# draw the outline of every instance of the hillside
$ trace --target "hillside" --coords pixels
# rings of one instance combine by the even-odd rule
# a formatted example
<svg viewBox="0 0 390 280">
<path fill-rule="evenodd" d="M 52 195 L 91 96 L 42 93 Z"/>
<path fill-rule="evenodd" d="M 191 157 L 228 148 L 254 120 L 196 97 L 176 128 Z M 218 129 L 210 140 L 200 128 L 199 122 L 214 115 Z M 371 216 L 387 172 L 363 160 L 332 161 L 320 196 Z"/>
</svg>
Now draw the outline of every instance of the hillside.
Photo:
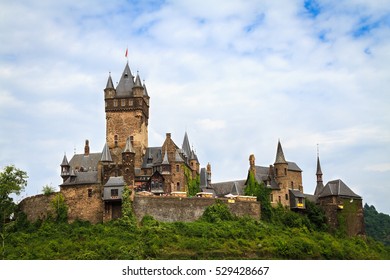
<svg viewBox="0 0 390 280">
<path fill-rule="evenodd" d="M 31 224 L 22 219 L 17 221 L 13 231 L 6 240 L 5 249 L 5 259 L 103 259 L 107 260 L 116 259 L 390 259 L 390 248 L 370 238 L 366 239 L 358 237 L 348 238 L 337 233 L 332 234 L 319 230 L 315 230 L 308 220 L 295 213 L 286 213 L 279 215 L 278 221 L 270 222 L 255 221 L 249 218 L 237 218 L 222 209 L 216 211 L 206 211 L 203 218 L 195 222 L 185 223 L 181 222 L 167 223 L 158 222 L 148 215 L 139 224 L 135 224 L 131 219 L 122 218 L 108 223 L 92 225 L 85 222 L 76 222 L 72 224 L 52 221 L 47 221 Z"/>
<path fill-rule="evenodd" d="M 370 206 L 366 203 L 364 206 L 364 215 L 366 231 L 367 236 L 369 236 L 378 241 L 382 242 L 388 246 L 390 246 L 390 216 L 382 213 L 378 213 L 374 206 Z"/>
</svg>

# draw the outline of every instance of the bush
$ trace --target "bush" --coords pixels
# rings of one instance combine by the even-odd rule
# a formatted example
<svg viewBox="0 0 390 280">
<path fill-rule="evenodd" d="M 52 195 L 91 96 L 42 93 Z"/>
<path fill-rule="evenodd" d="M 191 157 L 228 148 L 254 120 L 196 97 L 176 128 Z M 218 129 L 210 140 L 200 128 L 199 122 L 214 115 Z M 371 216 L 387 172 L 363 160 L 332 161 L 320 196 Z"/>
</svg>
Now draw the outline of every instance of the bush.
<svg viewBox="0 0 390 280">
<path fill-rule="evenodd" d="M 225 204 L 220 200 L 216 200 L 216 202 L 212 205 L 206 208 L 201 218 L 201 220 L 211 223 L 217 223 L 223 221 L 232 221 L 236 219 L 236 218 L 230 211 L 227 205 Z"/>
</svg>

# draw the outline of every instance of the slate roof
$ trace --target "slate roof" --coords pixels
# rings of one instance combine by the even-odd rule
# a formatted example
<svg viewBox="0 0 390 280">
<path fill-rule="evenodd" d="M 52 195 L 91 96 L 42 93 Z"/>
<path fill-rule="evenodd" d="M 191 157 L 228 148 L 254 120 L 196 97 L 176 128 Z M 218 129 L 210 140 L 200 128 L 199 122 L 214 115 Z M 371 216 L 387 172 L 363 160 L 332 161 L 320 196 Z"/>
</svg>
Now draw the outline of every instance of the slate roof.
<svg viewBox="0 0 390 280">
<path fill-rule="evenodd" d="M 148 147 L 144 156 L 143 161 L 142 168 L 150 168 L 157 164 L 161 164 L 162 160 L 163 162 L 162 153 L 162 147 Z"/>
<path fill-rule="evenodd" d="M 276 155 L 275 164 L 282 163 L 286 163 L 285 157 L 283 151 L 280 141 L 278 141 L 277 151 Z"/>
<path fill-rule="evenodd" d="M 123 187 L 125 183 L 123 177 L 124 176 L 119 176 L 117 177 L 110 177 L 106 184 L 105 183 L 104 187 L 114 187 L 116 186 L 121 187 L 121 186 Z"/>
<path fill-rule="evenodd" d="M 104 162 L 111 162 L 113 161 L 111 155 L 110 151 L 108 147 L 107 143 L 106 143 L 103 149 L 101 156 L 101 161 Z"/>
<path fill-rule="evenodd" d="M 235 192 L 234 194 L 237 195 L 243 195 L 244 193 L 245 184 L 246 180 L 237 180 L 235 181 L 231 181 L 215 183 L 212 184 L 212 188 L 213 188 L 215 193 L 217 197 L 222 197 L 230 193 Z"/>
<path fill-rule="evenodd" d="M 123 72 L 120 80 L 117 86 L 116 90 L 116 94 L 119 98 L 120 97 L 132 96 L 132 90 L 134 86 L 134 78 L 132 74 L 128 63 L 127 63 Z"/>
<path fill-rule="evenodd" d="M 351 190 L 342 180 L 338 179 L 337 180 L 329 181 L 318 195 L 319 198 L 324 197 L 333 196 L 337 196 L 349 198 L 356 198 L 361 199 L 361 196 L 358 195 Z"/>
<path fill-rule="evenodd" d="M 69 164 L 71 168 L 72 169 L 82 171 L 80 170 L 89 171 L 96 171 L 97 169 L 98 164 L 101 158 L 101 153 L 90 153 L 89 155 L 79 154 L 75 154 L 70 161 Z"/>
<path fill-rule="evenodd" d="M 76 185 L 94 184 L 98 183 L 98 172 L 96 171 L 89 171 L 87 172 L 77 172 L 71 173 L 75 175 L 69 177 L 61 186 Z"/>
</svg>

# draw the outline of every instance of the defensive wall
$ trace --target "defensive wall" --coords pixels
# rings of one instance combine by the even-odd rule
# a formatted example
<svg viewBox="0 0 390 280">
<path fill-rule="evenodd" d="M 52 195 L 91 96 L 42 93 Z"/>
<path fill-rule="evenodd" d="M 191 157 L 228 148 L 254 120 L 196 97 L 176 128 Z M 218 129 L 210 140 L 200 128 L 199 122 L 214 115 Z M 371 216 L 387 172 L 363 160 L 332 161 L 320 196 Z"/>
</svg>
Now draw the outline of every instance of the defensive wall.
<svg viewBox="0 0 390 280">
<path fill-rule="evenodd" d="M 206 208 L 217 201 L 212 198 L 202 198 L 194 197 L 190 198 L 184 197 L 163 197 L 153 196 L 149 197 L 135 196 L 133 203 L 134 212 L 138 220 L 141 220 L 145 215 L 149 215 L 153 217 L 158 221 L 169 222 L 181 221 L 186 222 L 194 221 L 201 217 Z M 53 213 L 51 202 L 57 193 L 54 193 L 47 196 L 42 194 L 26 198 L 19 203 L 20 209 L 27 215 L 27 219 L 32 222 L 45 219 L 49 213 Z M 260 221 L 260 203 L 255 201 L 235 201 L 235 203 L 228 203 L 228 199 L 219 199 L 223 202 L 227 204 L 231 212 L 238 216 L 249 216 Z M 96 211 L 96 213 L 85 212 L 79 212 L 79 220 L 86 220 L 92 223 L 98 223 L 103 221 L 101 211 Z M 74 209 L 74 201 L 69 201 L 68 208 L 68 218 L 69 222 L 75 221 L 74 212 L 80 208 Z M 78 204 L 87 203 L 81 199 Z M 100 205 L 103 207 L 103 200 Z M 87 200 L 88 207 L 90 207 Z"/>
<path fill-rule="evenodd" d="M 133 202 L 133 206 L 135 214 L 140 221 L 145 215 L 149 215 L 153 217 L 158 221 L 169 222 L 181 221 L 186 222 L 194 221 L 201 217 L 206 208 L 216 202 L 216 200 L 212 198 L 202 198 L 194 197 L 190 198 L 172 197 L 152 197 L 154 196 L 146 197 L 136 196 Z M 235 201 L 235 203 L 228 203 L 228 199 L 219 199 L 227 204 L 232 213 L 238 216 L 244 216 L 246 215 L 254 218 L 260 221 L 260 203 L 255 201 Z"/>
</svg>

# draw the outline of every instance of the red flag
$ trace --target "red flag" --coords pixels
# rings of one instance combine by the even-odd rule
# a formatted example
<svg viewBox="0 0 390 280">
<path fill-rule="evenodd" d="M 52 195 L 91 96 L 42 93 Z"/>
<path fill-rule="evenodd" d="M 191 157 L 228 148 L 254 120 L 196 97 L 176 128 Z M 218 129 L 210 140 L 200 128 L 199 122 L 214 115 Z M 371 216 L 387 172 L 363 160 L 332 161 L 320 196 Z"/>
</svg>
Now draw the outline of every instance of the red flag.
<svg viewBox="0 0 390 280">
<path fill-rule="evenodd" d="M 125 53 L 125 57 L 128 57 L 128 48 L 127 48 Z"/>
</svg>

